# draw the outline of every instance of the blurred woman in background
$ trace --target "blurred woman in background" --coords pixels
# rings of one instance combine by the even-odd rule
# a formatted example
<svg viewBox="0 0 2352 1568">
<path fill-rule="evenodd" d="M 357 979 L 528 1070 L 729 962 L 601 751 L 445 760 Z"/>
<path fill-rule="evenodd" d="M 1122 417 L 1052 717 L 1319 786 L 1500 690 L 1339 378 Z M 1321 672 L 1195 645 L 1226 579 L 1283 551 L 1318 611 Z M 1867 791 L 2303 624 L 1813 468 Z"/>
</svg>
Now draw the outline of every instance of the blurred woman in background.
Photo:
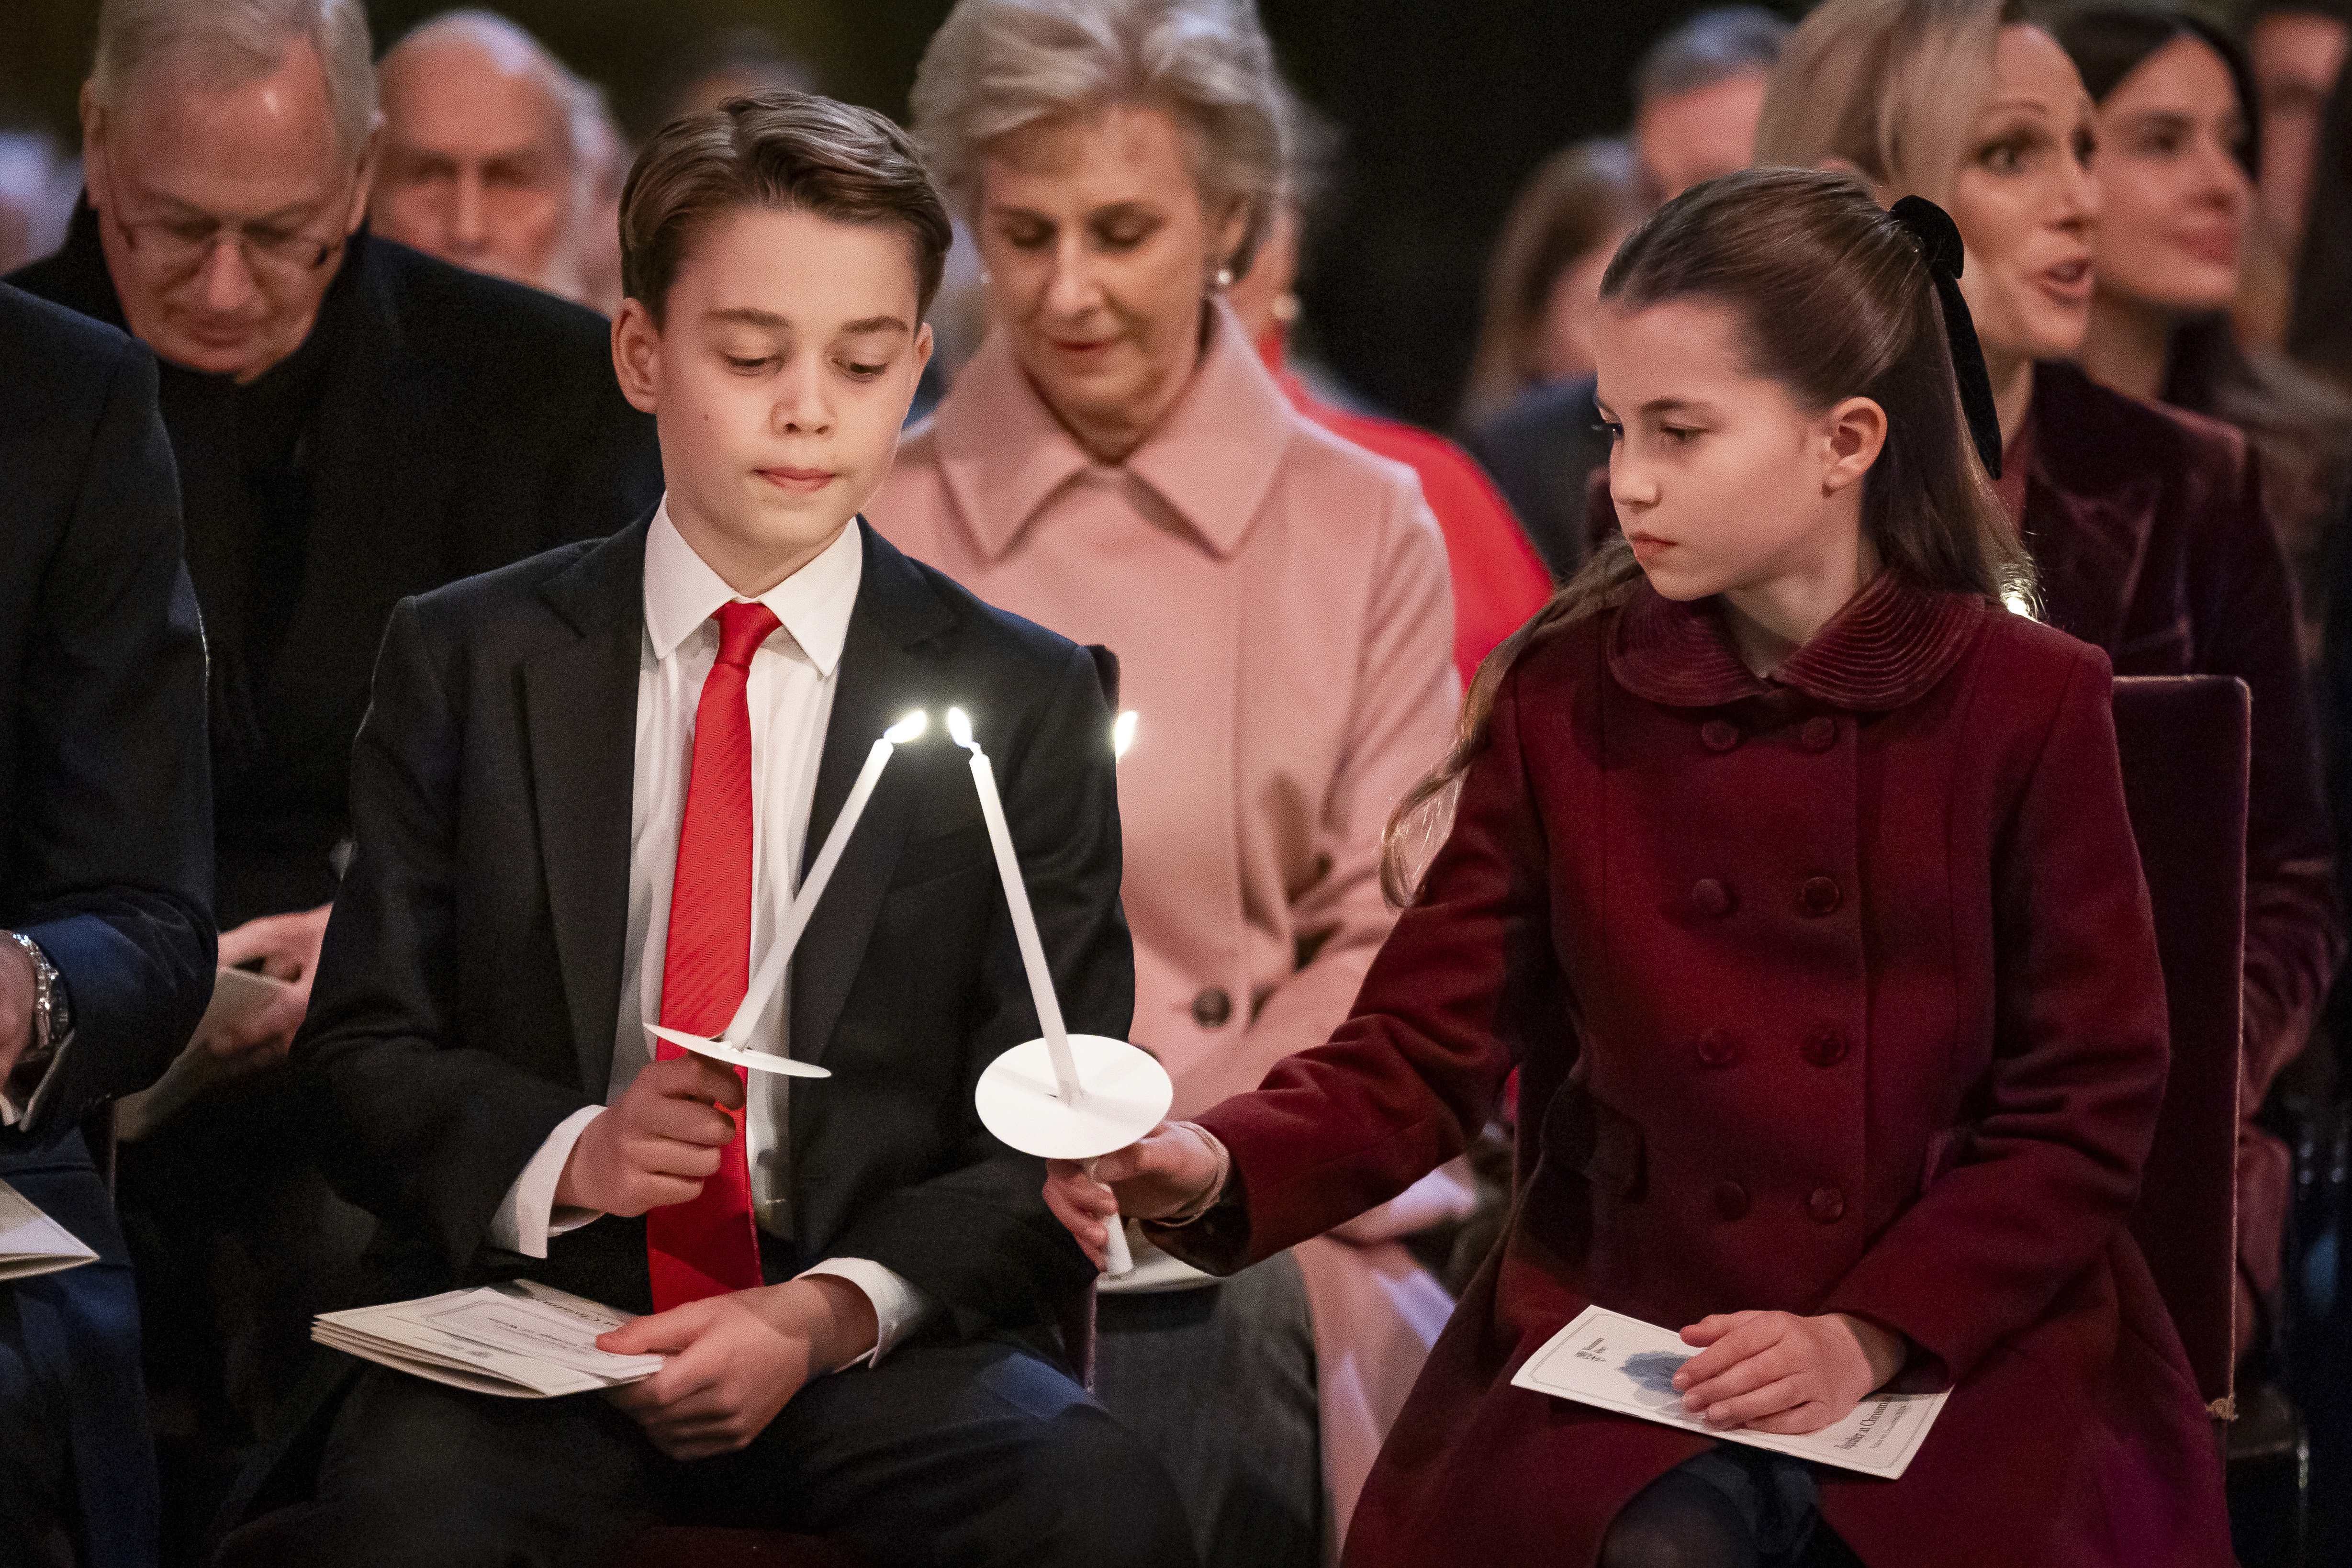
<svg viewBox="0 0 2352 1568">
<path fill-rule="evenodd" d="M 2236 340 L 2229 310 L 2239 295 L 2262 154 L 2252 69 L 2234 39 L 2187 11 L 2145 5 L 2101 5 L 2065 14 L 2055 29 L 2097 108 L 2095 173 L 2105 200 L 2094 237 L 2095 293 L 2080 363 L 2092 379 L 2113 389 L 2221 419 L 2243 430 L 2261 462 L 2264 498 L 2298 585 L 2302 646 L 2307 668 L 2318 660 L 2326 543 L 2352 440 L 2352 401 L 2275 353 L 2248 354 Z"/>
<path fill-rule="evenodd" d="M 1620 245 L 1648 209 L 1633 147 L 1619 139 L 1594 139 L 1568 147 L 1540 164 L 1514 199 L 1490 261 L 1480 330 L 1458 424 L 1467 429 L 1535 386 L 1591 374 L 1591 326 L 1598 310 L 1601 275 Z"/>
<path fill-rule="evenodd" d="M 1137 731 L 1122 767 L 1123 902 L 1134 936 L 1138 990 L 1131 1036 L 1171 1072 L 1179 1118 L 1256 1085 L 1274 1061 L 1328 1037 L 1394 920 L 1378 884 L 1381 830 L 1388 810 L 1445 745 L 1457 698 L 1445 546 L 1412 473 L 1327 432 L 1291 408 L 1223 297 L 1259 249 L 1281 199 L 1288 128 L 1269 47 L 1246 0 L 961 0 L 926 51 L 911 102 L 934 175 L 971 226 L 988 279 L 992 331 L 929 423 L 910 437 L 868 516 L 895 542 L 997 605 L 1118 655 Z M 1139 1246 L 1139 1269 L 1102 1294 L 1096 1391 L 1170 1465 L 1210 1563 L 1312 1563 L 1339 1530 L 1451 1303 L 1401 1247 L 1322 1238 L 1222 1283 Z"/>
<path fill-rule="evenodd" d="M 1968 245 L 1964 291 L 1992 380 L 2004 452 L 1997 486 L 2035 559 L 2047 621 L 2109 653 L 2116 675 L 2222 674 L 2243 679 L 2252 693 L 2239 1202 L 2241 1352 L 2252 1344 L 2278 1278 L 2289 1165 L 2284 1149 L 2251 1121 L 2278 1070 L 2303 1049 L 2342 946 L 2292 584 L 2244 439 L 2234 428 L 2103 387 L 2072 364 L 2091 331 L 2094 247 L 2104 196 L 2092 171 L 2095 110 L 2067 52 L 2010 0 L 1828 0 L 1798 29 L 1769 93 L 1758 139 L 1759 162 L 1852 168 L 1887 203 L 1917 193 L 1948 207 Z"/>
</svg>

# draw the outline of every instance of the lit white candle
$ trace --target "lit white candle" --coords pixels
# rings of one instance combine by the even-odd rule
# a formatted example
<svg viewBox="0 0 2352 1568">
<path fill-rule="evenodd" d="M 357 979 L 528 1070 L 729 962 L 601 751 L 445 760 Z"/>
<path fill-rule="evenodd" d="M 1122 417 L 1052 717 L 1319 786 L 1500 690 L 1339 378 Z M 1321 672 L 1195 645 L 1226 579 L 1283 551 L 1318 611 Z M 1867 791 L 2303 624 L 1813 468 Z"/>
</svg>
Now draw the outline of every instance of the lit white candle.
<svg viewBox="0 0 2352 1568">
<path fill-rule="evenodd" d="M 752 977 L 739 1008 L 717 1041 L 740 1052 L 783 979 L 793 954 L 896 747 L 919 738 L 928 729 L 928 714 L 919 710 L 906 716 L 875 742 L 814 861 L 771 940 L 766 957 Z M 695 1037 L 648 1022 L 648 1032 L 692 1049 Z M 778 1069 L 803 1075 L 825 1076 L 823 1069 L 777 1063 Z M 771 1054 L 758 1053 L 762 1061 Z"/>
<path fill-rule="evenodd" d="M 818 854 L 772 938 L 767 954 L 721 1039 L 739 1047 L 744 1043 L 781 983 L 794 949 L 845 851 L 847 843 L 897 746 L 919 738 L 928 730 L 928 714 L 920 710 L 909 713 L 875 742 Z"/>
<path fill-rule="evenodd" d="M 1066 1031 L 988 757 L 976 743 L 968 717 L 959 709 L 950 707 L 945 718 L 950 739 L 971 753 L 971 767 L 1008 901 L 1009 909 L 1060 1098 L 1066 1104 L 1076 1107 L 1083 1099 Z"/>
</svg>

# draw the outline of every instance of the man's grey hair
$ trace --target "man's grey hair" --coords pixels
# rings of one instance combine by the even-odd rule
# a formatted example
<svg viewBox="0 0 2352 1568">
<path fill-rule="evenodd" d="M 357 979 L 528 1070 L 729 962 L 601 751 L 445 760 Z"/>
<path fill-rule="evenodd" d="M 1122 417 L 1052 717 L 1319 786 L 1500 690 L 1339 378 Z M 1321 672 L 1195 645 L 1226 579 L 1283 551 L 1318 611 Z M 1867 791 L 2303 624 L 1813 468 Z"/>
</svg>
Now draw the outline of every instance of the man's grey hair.
<svg viewBox="0 0 2352 1568">
<path fill-rule="evenodd" d="M 1644 56 L 1636 73 L 1637 110 L 1664 100 L 1704 89 L 1740 75 L 1772 71 L 1794 26 L 1787 19 L 1759 6 L 1743 5 L 1702 11 L 1656 42 Z"/>
<path fill-rule="evenodd" d="M 521 62 L 536 74 L 565 121 L 565 151 L 575 168 L 592 165 L 604 145 L 603 131 L 609 113 L 602 89 L 575 74 L 532 34 L 507 17 L 487 10 L 467 8 L 441 13 L 416 25 L 386 49 L 383 61 L 387 67 L 404 51 L 446 42 L 467 43 L 506 62 Z"/>
<path fill-rule="evenodd" d="M 166 57 L 195 72 L 205 85 L 224 89 L 242 86 L 276 69 L 290 44 L 306 39 L 316 50 L 323 68 L 330 106 L 342 149 L 354 158 L 365 143 L 375 118 L 375 89 L 369 29 L 361 0 L 103 0 L 89 91 L 101 110 L 119 113 L 134 78 Z"/>
<path fill-rule="evenodd" d="M 979 161 L 990 142 L 1034 123 L 1081 115 L 1113 103 L 1143 103 L 1163 108 L 1192 134 L 1196 180 L 1205 203 L 1241 201 L 1248 216 L 1244 238 L 1225 262 L 1237 274 L 1246 270 L 1289 173 L 1291 124 L 1268 41 L 1248 0 L 961 0 L 925 51 L 911 98 L 914 129 L 937 182 L 967 219 L 976 216 Z"/>
</svg>

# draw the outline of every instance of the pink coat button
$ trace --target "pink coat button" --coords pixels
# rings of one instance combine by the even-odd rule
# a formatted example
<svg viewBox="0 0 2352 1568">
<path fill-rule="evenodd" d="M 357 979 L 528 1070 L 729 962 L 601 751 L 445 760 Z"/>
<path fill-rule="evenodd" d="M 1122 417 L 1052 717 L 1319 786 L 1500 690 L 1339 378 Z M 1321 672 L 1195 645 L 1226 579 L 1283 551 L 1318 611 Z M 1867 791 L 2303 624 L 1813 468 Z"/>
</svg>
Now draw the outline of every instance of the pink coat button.
<svg viewBox="0 0 2352 1568">
<path fill-rule="evenodd" d="M 1721 1029 L 1708 1029 L 1699 1034 L 1695 1044 L 1696 1054 L 1703 1064 L 1711 1068 L 1720 1068 L 1733 1065 L 1740 1058 L 1741 1051 L 1738 1037 Z"/>
<path fill-rule="evenodd" d="M 1806 750 L 1816 752 L 1825 752 L 1836 743 L 1838 731 L 1836 720 L 1826 716 L 1817 716 L 1805 722 L 1800 732 L 1800 742 Z"/>
<path fill-rule="evenodd" d="M 1830 1068 L 1841 1062 L 1847 1054 L 1847 1045 L 1842 1035 L 1834 1029 L 1822 1028 L 1809 1036 L 1800 1049 L 1806 1061 L 1818 1068 Z"/>
<path fill-rule="evenodd" d="M 1815 877 L 1805 880 L 1800 890 L 1801 902 L 1804 910 L 1811 915 L 1824 916 L 1834 911 L 1842 902 L 1842 893 L 1836 882 L 1828 877 Z"/>
<path fill-rule="evenodd" d="M 1713 1201 L 1717 1213 L 1725 1220 L 1736 1221 L 1745 1216 L 1750 1206 L 1750 1198 L 1746 1189 L 1738 1182 L 1727 1180 L 1717 1184 L 1713 1190 Z"/>
<path fill-rule="evenodd" d="M 1703 724 L 1700 732 L 1702 742 L 1709 750 L 1717 752 L 1729 752 L 1739 743 L 1740 736 L 1738 728 L 1727 721 L 1715 720 Z"/>
<path fill-rule="evenodd" d="M 1845 1213 L 1845 1200 L 1842 1192 L 1834 1187 L 1824 1186 L 1817 1189 L 1810 1195 L 1807 1205 L 1808 1215 L 1816 1223 L 1826 1226 L 1837 1223 Z"/>
<path fill-rule="evenodd" d="M 1730 891 L 1723 882 L 1709 877 L 1695 883 L 1690 895 L 1692 910 L 1704 916 L 1719 917 L 1728 912 L 1732 903 Z"/>
</svg>

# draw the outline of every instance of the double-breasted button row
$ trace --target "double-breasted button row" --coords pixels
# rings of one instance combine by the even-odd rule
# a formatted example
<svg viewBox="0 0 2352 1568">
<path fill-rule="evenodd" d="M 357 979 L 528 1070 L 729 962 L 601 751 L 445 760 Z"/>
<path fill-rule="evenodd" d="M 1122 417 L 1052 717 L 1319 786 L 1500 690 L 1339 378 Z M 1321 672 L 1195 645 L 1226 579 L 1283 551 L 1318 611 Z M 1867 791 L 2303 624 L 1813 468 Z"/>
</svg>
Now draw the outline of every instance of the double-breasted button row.
<svg viewBox="0 0 2352 1568">
<path fill-rule="evenodd" d="M 1191 1013 L 1196 1024 L 1204 1028 L 1222 1027 L 1232 1016 L 1232 998 L 1224 989 L 1212 986 L 1200 991 L 1192 1002 Z"/>
<path fill-rule="evenodd" d="M 1727 1221 L 1742 1219 L 1751 1209 L 1752 1200 L 1746 1187 L 1737 1181 L 1726 1180 L 1717 1184 L 1712 1192 L 1713 1205 L 1720 1217 Z M 1806 1211 L 1811 1220 L 1823 1226 L 1833 1225 L 1842 1219 L 1845 1211 L 1845 1200 L 1843 1192 L 1834 1186 L 1823 1186 L 1813 1191 L 1807 1199 Z"/>
<path fill-rule="evenodd" d="M 1718 918 L 1729 913 L 1736 902 L 1729 888 L 1722 879 L 1711 877 L 1699 879 L 1692 887 L 1688 899 L 1690 909 L 1703 918 Z M 1806 879 L 1798 890 L 1799 908 L 1811 916 L 1825 916 L 1835 911 L 1842 904 L 1843 893 L 1836 881 L 1823 875 Z"/>
</svg>

